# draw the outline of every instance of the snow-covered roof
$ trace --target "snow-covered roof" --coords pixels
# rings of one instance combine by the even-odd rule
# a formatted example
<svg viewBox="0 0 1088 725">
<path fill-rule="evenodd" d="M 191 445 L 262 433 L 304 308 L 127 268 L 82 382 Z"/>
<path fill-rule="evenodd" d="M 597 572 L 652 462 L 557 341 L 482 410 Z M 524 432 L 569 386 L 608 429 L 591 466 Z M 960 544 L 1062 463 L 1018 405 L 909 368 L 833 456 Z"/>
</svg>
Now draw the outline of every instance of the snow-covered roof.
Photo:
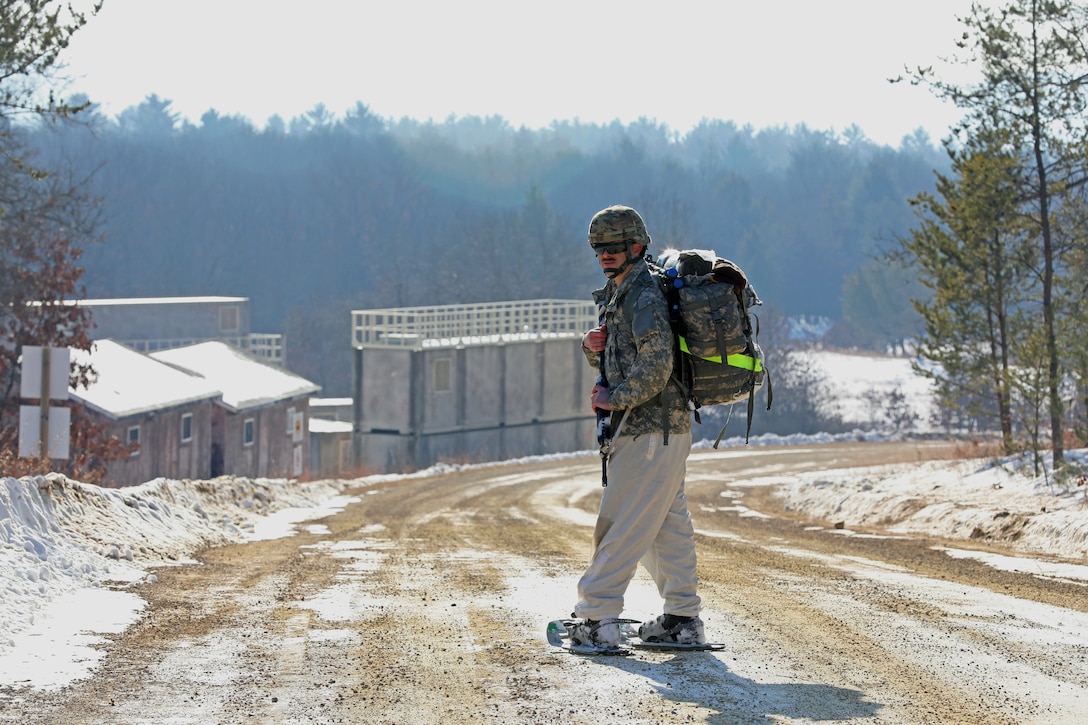
<svg viewBox="0 0 1088 725">
<path fill-rule="evenodd" d="M 184 372 L 108 339 L 94 342 L 91 352 L 73 349 L 71 353 L 72 363 L 91 363 L 99 376 L 87 389 L 70 389 L 69 394 L 92 409 L 113 419 L 121 419 L 150 412 L 220 398 L 220 390 L 213 382 Z"/>
<path fill-rule="evenodd" d="M 226 343 L 211 341 L 184 347 L 159 351 L 149 354 L 155 359 L 201 376 L 221 391 L 223 404 L 235 412 L 259 408 L 282 401 L 311 396 L 320 390 L 320 386 L 281 368 L 260 362 Z"/>
<path fill-rule="evenodd" d="M 311 409 L 317 407 L 340 407 L 353 405 L 353 398 L 349 397 L 337 397 L 321 398 L 315 397 L 310 399 L 310 405 Z"/>
<path fill-rule="evenodd" d="M 210 296 L 192 296 L 190 297 L 158 297 L 86 299 L 75 301 L 78 306 L 107 306 L 130 305 L 159 305 L 228 302 L 245 302 L 249 299 L 244 297 Z"/>
<path fill-rule="evenodd" d="M 324 419 L 311 417 L 308 421 L 308 432 L 321 434 L 344 433 L 351 433 L 353 429 L 352 423 L 345 421 L 335 421 Z"/>
</svg>

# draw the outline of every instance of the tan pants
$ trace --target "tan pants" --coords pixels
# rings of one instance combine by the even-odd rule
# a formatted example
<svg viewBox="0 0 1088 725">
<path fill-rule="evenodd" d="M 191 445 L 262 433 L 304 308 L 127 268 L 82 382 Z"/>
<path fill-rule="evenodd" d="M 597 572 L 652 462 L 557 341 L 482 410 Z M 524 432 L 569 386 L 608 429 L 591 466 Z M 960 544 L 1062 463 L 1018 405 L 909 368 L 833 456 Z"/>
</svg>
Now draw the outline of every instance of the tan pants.
<svg viewBox="0 0 1088 725">
<path fill-rule="evenodd" d="M 624 595 L 640 561 L 654 579 L 664 601 L 664 612 L 682 616 L 696 616 L 700 610 L 700 599 L 697 593 L 696 558 L 693 527 L 684 492 L 686 462 L 691 446 L 691 434 L 670 434 L 668 446 L 662 445 L 662 434 L 657 433 L 636 437 L 622 436 L 615 441 L 608 468 L 608 484 L 604 491 L 594 535 L 594 551 L 588 568 L 578 584 L 579 601 L 575 609 L 575 616 L 594 620 L 621 616 L 624 604 Z"/>
</svg>

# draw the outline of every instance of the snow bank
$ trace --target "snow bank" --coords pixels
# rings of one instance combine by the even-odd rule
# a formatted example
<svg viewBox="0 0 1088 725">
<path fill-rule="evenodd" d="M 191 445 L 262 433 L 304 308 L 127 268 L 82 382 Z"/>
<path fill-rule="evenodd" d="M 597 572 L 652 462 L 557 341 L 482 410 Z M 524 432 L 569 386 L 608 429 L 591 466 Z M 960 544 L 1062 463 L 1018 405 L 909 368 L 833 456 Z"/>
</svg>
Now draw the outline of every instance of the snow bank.
<svg viewBox="0 0 1088 725">
<path fill-rule="evenodd" d="M 223 477 L 209 481 L 182 481 L 157 479 L 133 488 L 109 489 L 73 481 L 59 474 L 33 477 L 0 479 L 0 582 L 5 607 L 0 608 L 0 652 L 13 644 L 12 634 L 30 626 L 42 605 L 68 592 L 113 581 L 133 581 L 145 576 L 148 565 L 178 562 L 202 547 L 242 541 L 252 537 L 259 523 L 275 511 L 327 502 L 341 491 L 337 482 L 303 484 L 282 480 Z"/>
<path fill-rule="evenodd" d="M 929 535 L 962 540 L 983 540 L 1000 542 L 1019 552 L 1071 558 L 1088 557 L 1088 489 L 1079 475 L 1057 484 L 1050 469 L 1037 477 L 1031 469 L 1028 455 L 995 460 L 937 461 L 914 464 L 816 472 L 782 483 L 778 489 L 784 506 L 809 518 L 842 527 L 877 528 L 892 532 Z M 1079 450 L 1068 453 L 1066 462 L 1084 471 L 1088 451 Z"/>
<path fill-rule="evenodd" d="M 596 451 L 579 452 L 473 465 L 442 464 L 408 475 L 388 474 L 351 481 L 300 482 L 224 477 L 210 481 L 155 480 L 132 488 L 108 489 L 72 481 L 60 475 L 0 480 L 0 582 L 5 606 L 0 609 L 0 673 L 37 686 L 60 686 L 81 674 L 72 674 L 73 662 L 91 668 L 97 649 L 78 649 L 87 632 L 121 631 L 144 606 L 136 596 L 103 585 L 154 578 L 150 567 L 182 562 L 203 547 L 291 534 L 291 524 L 324 516 L 354 500 L 344 495 L 344 488 L 435 475 L 470 468 L 511 465 L 522 461 L 596 456 Z M 942 461 L 816 472 L 796 477 L 750 480 L 746 485 L 774 485 L 785 506 L 849 535 L 852 526 L 964 540 L 996 539 L 1026 553 L 1075 558 L 1088 556 L 1088 495 L 1076 476 L 1060 485 L 1047 476 L 1035 477 L 1024 457 L 999 460 Z M 839 440 L 886 440 L 882 435 L 858 431 L 840 436 L 753 437 L 752 445 L 809 444 Z M 1067 458 L 1084 469 L 1088 451 L 1072 451 Z M 87 624 L 95 607 L 113 619 Z M 56 634 L 66 624 L 74 634 Z M 42 673 L 26 674 L 35 665 Z M 949 550 L 951 555 L 976 555 Z"/>
</svg>

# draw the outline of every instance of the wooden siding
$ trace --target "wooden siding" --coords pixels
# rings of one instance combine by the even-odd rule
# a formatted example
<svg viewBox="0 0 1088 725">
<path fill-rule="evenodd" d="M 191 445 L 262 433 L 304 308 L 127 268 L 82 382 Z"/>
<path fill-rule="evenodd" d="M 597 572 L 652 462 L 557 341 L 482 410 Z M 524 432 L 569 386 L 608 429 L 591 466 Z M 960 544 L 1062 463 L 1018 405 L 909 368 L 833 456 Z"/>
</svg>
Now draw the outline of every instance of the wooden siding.
<svg viewBox="0 0 1088 725">
<path fill-rule="evenodd" d="M 103 485 L 116 487 L 137 485 L 159 477 L 182 479 L 205 479 L 211 476 L 211 458 L 213 402 L 209 401 L 200 404 L 108 422 L 110 433 L 127 442 L 129 429 L 138 426 L 140 431 L 140 448 L 134 455 L 109 463 Z M 192 415 L 191 437 L 190 441 L 182 441 L 182 420 L 185 415 Z"/>
</svg>

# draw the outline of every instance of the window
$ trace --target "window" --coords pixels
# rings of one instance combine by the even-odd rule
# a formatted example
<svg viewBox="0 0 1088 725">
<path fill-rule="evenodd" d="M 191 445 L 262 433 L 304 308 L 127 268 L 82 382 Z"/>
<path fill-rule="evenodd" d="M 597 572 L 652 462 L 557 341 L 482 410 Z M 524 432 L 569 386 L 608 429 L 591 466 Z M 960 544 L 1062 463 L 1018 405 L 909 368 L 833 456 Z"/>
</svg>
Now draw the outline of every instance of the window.
<svg viewBox="0 0 1088 725">
<path fill-rule="evenodd" d="M 240 314 L 238 305 L 227 305 L 219 308 L 219 324 L 220 332 L 229 333 L 237 333 L 240 329 Z"/>
<path fill-rule="evenodd" d="M 140 426 L 132 426 L 127 429 L 127 442 L 130 444 L 135 444 L 135 448 L 129 456 L 135 456 L 139 454 L 140 432 Z"/>
<path fill-rule="evenodd" d="M 435 392 L 449 392 L 451 389 L 451 360 L 448 358 L 435 359 L 433 368 L 434 376 L 433 384 Z"/>
<path fill-rule="evenodd" d="M 182 415 L 181 422 L 181 442 L 185 443 L 191 441 L 193 436 L 192 426 L 193 424 L 193 416 L 190 412 Z"/>
<path fill-rule="evenodd" d="M 250 446 L 254 444 L 255 440 L 255 419 L 251 418 L 249 419 L 245 419 L 243 425 L 243 442 L 244 446 Z"/>
</svg>

